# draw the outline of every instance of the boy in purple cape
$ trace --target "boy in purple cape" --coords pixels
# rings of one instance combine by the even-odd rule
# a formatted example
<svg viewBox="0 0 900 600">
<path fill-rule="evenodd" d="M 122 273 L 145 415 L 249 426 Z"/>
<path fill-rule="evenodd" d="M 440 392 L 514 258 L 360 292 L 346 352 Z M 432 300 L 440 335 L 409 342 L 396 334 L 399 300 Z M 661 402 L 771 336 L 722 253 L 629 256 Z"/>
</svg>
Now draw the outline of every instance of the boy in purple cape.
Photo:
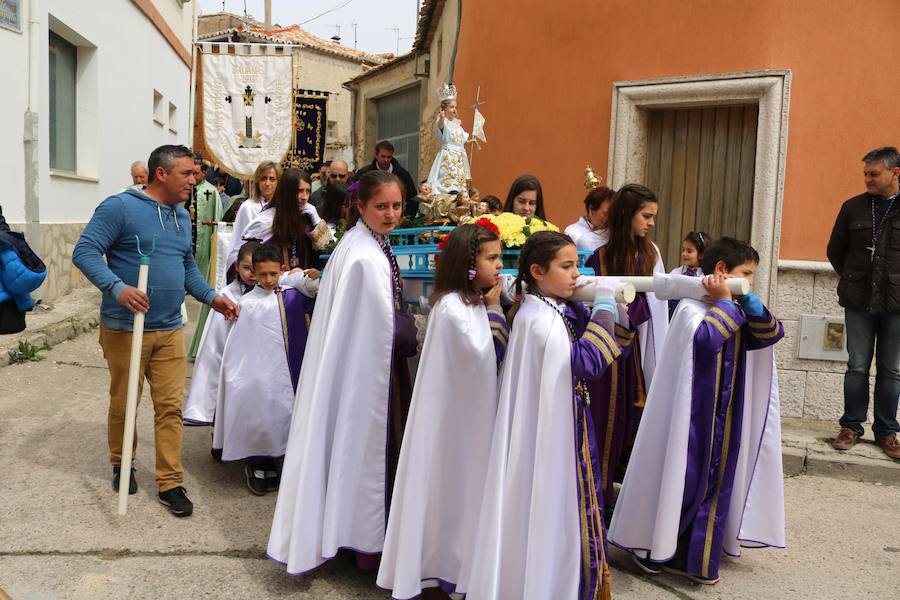
<svg viewBox="0 0 900 600">
<path fill-rule="evenodd" d="M 757 252 L 746 243 L 724 237 L 704 252 L 703 265 L 708 303 L 683 299 L 674 315 L 653 384 L 650 389 L 643 419 L 609 531 L 609 541 L 633 554 L 640 569 L 652 575 L 662 570 L 687 577 L 701 584 L 717 584 L 721 554 L 740 555 L 740 547 L 784 546 L 784 528 L 778 392 L 771 346 L 784 336 L 783 326 L 752 292 L 734 299 L 724 283 L 731 277 L 752 278 L 760 260 Z"/>
</svg>

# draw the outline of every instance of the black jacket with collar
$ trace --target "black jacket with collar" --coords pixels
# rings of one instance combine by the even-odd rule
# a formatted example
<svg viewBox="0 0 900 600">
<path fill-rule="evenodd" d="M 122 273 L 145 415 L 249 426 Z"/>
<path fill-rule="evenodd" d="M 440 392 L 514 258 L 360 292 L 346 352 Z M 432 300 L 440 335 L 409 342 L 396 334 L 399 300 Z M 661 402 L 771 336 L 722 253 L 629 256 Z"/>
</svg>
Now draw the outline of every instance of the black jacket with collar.
<svg viewBox="0 0 900 600">
<path fill-rule="evenodd" d="M 414 180 L 408 171 L 404 169 L 396 159 L 392 157 L 392 171 L 401 181 L 405 188 L 405 193 L 404 198 L 407 206 L 417 194 L 417 187 Z M 373 159 L 371 163 L 359 169 L 356 173 L 357 181 L 363 175 L 368 172 L 377 169 L 377 160 Z"/>
<path fill-rule="evenodd" d="M 838 215 L 828 244 L 827 253 L 830 262 L 840 277 L 837 291 L 840 305 L 846 308 L 864 310 L 876 315 L 900 313 L 900 198 L 896 199 L 880 226 L 873 260 L 870 249 L 873 239 L 872 201 L 876 203 L 875 227 L 879 225 L 886 206 L 886 199 L 866 193 L 847 200 L 843 205 Z"/>
</svg>

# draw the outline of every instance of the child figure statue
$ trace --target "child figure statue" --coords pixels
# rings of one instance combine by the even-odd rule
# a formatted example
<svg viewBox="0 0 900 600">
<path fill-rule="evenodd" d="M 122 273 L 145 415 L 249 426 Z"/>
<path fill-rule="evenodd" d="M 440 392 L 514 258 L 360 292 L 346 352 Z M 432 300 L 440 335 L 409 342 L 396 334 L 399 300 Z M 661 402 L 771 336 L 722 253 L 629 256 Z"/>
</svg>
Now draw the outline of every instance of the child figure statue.
<svg viewBox="0 0 900 600">
<path fill-rule="evenodd" d="M 433 194 L 446 194 L 452 191 L 462 192 L 467 189 L 467 180 L 472 177 L 465 148 L 469 135 L 463 128 L 458 117 L 456 98 L 458 90 L 451 84 L 446 84 L 437 90 L 440 101 L 440 110 L 435 122 L 435 134 L 441 142 L 441 147 L 433 162 L 428 179 Z"/>
</svg>

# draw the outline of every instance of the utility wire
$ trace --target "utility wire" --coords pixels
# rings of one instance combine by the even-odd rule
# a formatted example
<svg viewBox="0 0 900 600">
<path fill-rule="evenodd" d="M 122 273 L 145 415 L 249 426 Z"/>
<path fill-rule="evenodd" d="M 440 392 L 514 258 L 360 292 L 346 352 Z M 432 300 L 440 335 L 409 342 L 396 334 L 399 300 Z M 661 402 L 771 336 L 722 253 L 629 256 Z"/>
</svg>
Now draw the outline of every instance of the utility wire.
<svg viewBox="0 0 900 600">
<path fill-rule="evenodd" d="M 345 7 L 350 4 L 354 0 L 346 0 L 346 1 L 318 15 L 298 24 L 302 26 L 330 13 Z"/>
</svg>

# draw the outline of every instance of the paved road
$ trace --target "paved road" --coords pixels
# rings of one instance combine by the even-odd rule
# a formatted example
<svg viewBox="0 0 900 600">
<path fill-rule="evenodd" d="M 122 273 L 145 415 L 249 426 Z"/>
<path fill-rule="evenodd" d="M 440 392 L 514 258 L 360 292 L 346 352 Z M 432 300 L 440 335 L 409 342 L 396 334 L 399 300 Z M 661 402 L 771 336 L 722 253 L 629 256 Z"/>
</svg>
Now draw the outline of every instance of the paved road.
<svg viewBox="0 0 900 600">
<path fill-rule="evenodd" d="M 203 428 L 186 429 L 184 452 L 187 489 L 196 506 L 195 514 L 184 521 L 172 517 L 157 503 L 153 480 L 152 409 L 146 396 L 139 407 L 137 464 L 140 492 L 130 500 L 128 517 L 116 516 L 116 497 L 111 488 L 106 446 L 107 375 L 95 332 L 54 347 L 45 361 L 0 368 L 0 462 L 2 466 L 4 510 L 0 511 L 0 586 L 16 600 L 45 598 L 217 598 L 384 599 L 388 596 L 373 586 L 373 575 L 360 573 L 347 561 L 338 560 L 310 576 L 291 578 L 264 556 L 275 496 L 254 497 L 245 489 L 240 466 L 215 464 L 209 456 L 210 430 Z M 634 574 L 628 566 L 614 568 L 614 598 L 621 599 L 718 598 L 893 598 L 900 592 L 900 488 L 804 476 L 786 480 L 789 549 L 748 551 L 740 561 L 725 560 L 720 584 L 709 589 L 665 575 L 653 580 Z"/>
</svg>

